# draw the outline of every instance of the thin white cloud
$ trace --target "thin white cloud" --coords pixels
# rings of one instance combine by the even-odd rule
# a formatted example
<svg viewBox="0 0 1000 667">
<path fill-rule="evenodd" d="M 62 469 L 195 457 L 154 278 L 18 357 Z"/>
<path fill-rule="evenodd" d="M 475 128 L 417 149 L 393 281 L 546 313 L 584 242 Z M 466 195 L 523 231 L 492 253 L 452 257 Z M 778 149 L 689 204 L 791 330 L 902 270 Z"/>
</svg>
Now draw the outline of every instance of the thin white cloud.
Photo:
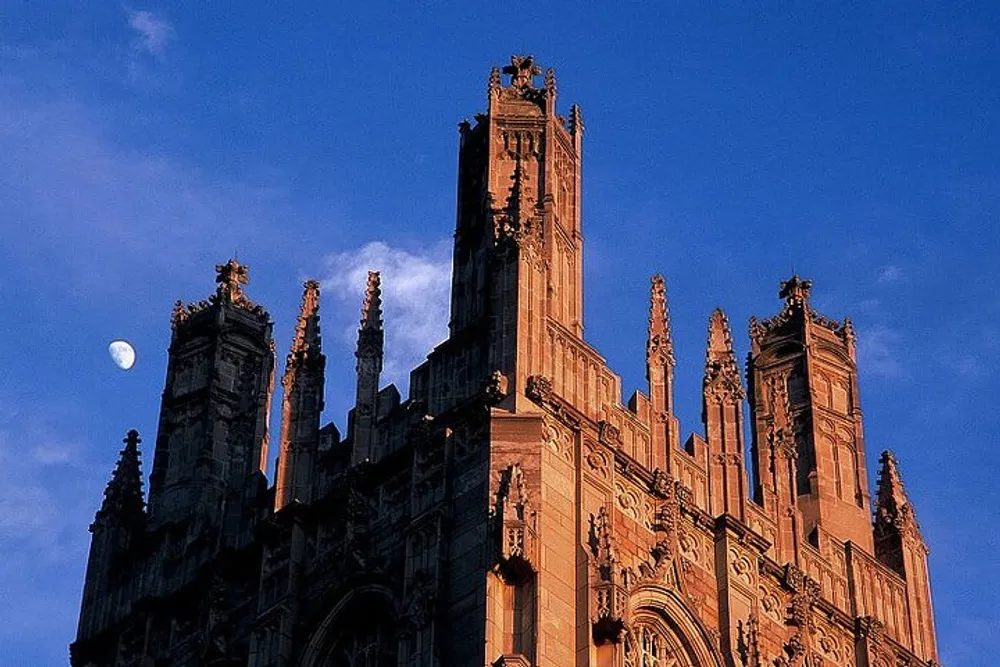
<svg viewBox="0 0 1000 667">
<path fill-rule="evenodd" d="M 0 586 L 8 607 L 19 612 L 0 615 L 0 644 L 18 641 L 51 642 L 55 628 L 68 640 L 76 619 L 80 585 L 89 539 L 87 527 L 100 500 L 100 488 L 109 472 L 83 458 L 89 449 L 59 430 L 46 414 L 52 406 L 37 406 L 31 410 L 0 397 L 0 558 L 5 564 L 0 570 Z M 52 577 L 56 571 L 73 573 L 68 576 Z"/>
<path fill-rule="evenodd" d="M 900 361 L 898 350 L 901 340 L 899 332 L 885 324 L 875 325 L 858 331 L 857 344 L 858 365 L 860 373 L 891 377 L 896 377 L 903 374 L 903 367 Z"/>
<path fill-rule="evenodd" d="M 146 283 L 148 276 L 166 273 L 177 276 L 201 275 L 219 258 L 240 247 L 279 247 L 283 240 L 271 224 L 287 201 L 283 190 L 266 185 L 249 185 L 212 176 L 155 152 L 127 149 L 116 142 L 117 128 L 107 120 L 108 110 L 97 110 L 70 99 L 40 99 L 27 80 L 0 77 L 0 107 L 8 111 L 0 127 L 0 219 L 5 220 L 0 259 L 25 267 L 36 280 L 58 273 L 64 289 L 88 297 L 128 293 L 138 279 Z"/>
<path fill-rule="evenodd" d="M 331 254 L 326 258 L 327 276 L 322 282 L 325 297 L 333 297 L 338 303 L 331 316 L 344 344 L 353 349 L 356 341 L 360 310 L 369 270 L 380 270 L 386 333 L 386 356 L 383 381 L 396 383 L 405 394 L 407 372 L 420 362 L 434 346 L 446 338 L 449 315 L 449 294 L 451 275 L 450 248 L 446 242 L 440 242 L 421 251 L 411 252 L 393 247 L 383 242 L 371 242 L 354 251 Z"/>
<path fill-rule="evenodd" d="M 903 280 L 905 276 L 904 271 L 898 266 L 889 264 L 883 267 L 879 270 L 877 280 L 880 283 L 886 284 L 899 282 Z"/>
<path fill-rule="evenodd" d="M 157 58 L 163 58 L 166 54 L 168 46 L 175 38 L 175 32 L 172 25 L 165 19 L 150 11 L 141 11 L 126 9 L 129 27 L 134 31 L 134 47 L 140 51 Z"/>
</svg>

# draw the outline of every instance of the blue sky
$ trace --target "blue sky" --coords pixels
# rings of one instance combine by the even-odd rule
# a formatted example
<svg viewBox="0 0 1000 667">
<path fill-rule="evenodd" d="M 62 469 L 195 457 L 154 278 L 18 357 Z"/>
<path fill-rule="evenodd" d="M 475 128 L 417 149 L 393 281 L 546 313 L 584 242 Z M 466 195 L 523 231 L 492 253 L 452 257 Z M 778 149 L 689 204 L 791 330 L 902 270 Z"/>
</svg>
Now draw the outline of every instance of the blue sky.
<svg viewBox="0 0 1000 667">
<path fill-rule="evenodd" d="M 707 316 L 717 304 L 727 309 L 743 356 L 748 316 L 775 313 L 777 284 L 794 270 L 815 280 L 815 306 L 831 317 L 853 316 L 859 333 L 862 396 L 869 463 L 886 447 L 896 452 L 928 542 L 942 661 L 951 666 L 986 665 L 1000 650 L 996 511 L 1000 506 L 1000 385 L 1000 235 L 995 224 L 1000 213 L 1000 9 L 993 3 L 734 3 L 690 10 L 701 3 L 616 3 L 613 12 L 540 2 L 487 10 L 468 3 L 375 6 L 258 2 L 151 4 L 0 1 L 0 302 L 5 313 L 0 362 L 0 664 L 64 665 L 78 610 L 91 520 L 127 428 L 140 429 L 146 462 L 151 459 L 173 300 L 197 301 L 213 290 L 213 265 L 236 253 L 251 266 L 250 295 L 270 309 L 283 359 L 306 277 L 323 280 L 323 324 L 328 357 L 327 416 L 342 426 L 353 388 L 352 331 L 368 267 L 385 270 L 390 377 L 399 379 L 442 334 L 446 318 L 448 253 L 454 218 L 457 122 L 484 110 L 488 69 L 523 51 L 557 70 L 561 109 L 580 102 L 586 123 L 583 200 L 586 247 L 586 336 L 623 376 L 627 393 L 641 386 L 649 274 L 667 276 L 678 361 L 678 411 L 685 433 L 697 430 Z M 105 348 L 117 336 L 133 341 L 140 359 L 127 374 L 113 367 Z"/>
</svg>

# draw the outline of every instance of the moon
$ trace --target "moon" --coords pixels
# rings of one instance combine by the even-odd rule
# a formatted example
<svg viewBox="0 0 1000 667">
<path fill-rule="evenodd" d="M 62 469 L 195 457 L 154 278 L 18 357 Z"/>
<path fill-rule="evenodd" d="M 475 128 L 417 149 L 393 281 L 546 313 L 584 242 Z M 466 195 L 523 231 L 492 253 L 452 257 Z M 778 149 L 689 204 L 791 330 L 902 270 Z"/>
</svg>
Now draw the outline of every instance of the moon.
<svg viewBox="0 0 1000 667">
<path fill-rule="evenodd" d="M 135 351 L 131 344 L 124 340 L 113 340 L 109 346 L 109 352 L 112 359 L 118 368 L 125 370 L 129 370 L 134 365 L 136 357 Z"/>
</svg>

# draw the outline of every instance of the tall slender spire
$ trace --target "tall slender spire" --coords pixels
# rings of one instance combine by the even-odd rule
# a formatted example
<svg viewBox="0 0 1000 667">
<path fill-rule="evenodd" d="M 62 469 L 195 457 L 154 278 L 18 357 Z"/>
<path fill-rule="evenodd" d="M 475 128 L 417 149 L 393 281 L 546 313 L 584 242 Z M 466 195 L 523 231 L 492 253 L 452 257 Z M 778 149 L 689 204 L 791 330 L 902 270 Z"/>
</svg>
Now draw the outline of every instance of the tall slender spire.
<svg viewBox="0 0 1000 667">
<path fill-rule="evenodd" d="M 382 313 L 381 285 L 379 272 L 369 270 L 362 309 L 356 354 L 357 385 L 355 410 L 352 422 L 354 443 L 351 462 L 358 463 L 372 457 L 373 431 L 377 410 L 378 387 L 384 359 L 384 337 Z"/>
<path fill-rule="evenodd" d="M 741 384 L 729 323 L 722 309 L 715 309 L 709 320 L 705 373 L 703 383 L 702 415 L 709 452 L 709 509 L 713 516 L 726 513 L 742 519 L 745 513 L 746 491 L 742 402 L 746 395 Z"/>
<path fill-rule="evenodd" d="M 653 438 L 653 466 L 672 472 L 672 454 L 679 446 L 679 424 L 673 413 L 673 373 L 675 362 L 671 328 L 670 323 L 665 280 L 660 274 L 651 277 L 650 307 L 646 359 L 646 372 L 649 388 L 651 422 L 650 426 Z"/>
<path fill-rule="evenodd" d="M 302 303 L 282 383 L 283 387 L 282 417 L 276 480 L 275 502 L 277 510 L 294 500 L 309 502 L 312 496 L 313 472 L 318 441 L 319 422 L 323 406 L 325 359 L 321 349 L 319 306 L 319 283 L 313 280 L 305 281 Z"/>
<path fill-rule="evenodd" d="M 304 283 L 304 292 L 290 354 L 289 359 L 294 355 L 298 357 L 312 349 L 318 349 L 320 342 L 319 311 L 319 283 L 314 280 L 309 280 Z"/>
<path fill-rule="evenodd" d="M 122 449 L 111 479 L 105 490 L 102 505 L 96 516 L 96 522 L 111 520 L 127 523 L 145 518 L 140 457 L 138 446 L 141 441 L 138 431 L 131 429 L 123 441 L 126 446 Z"/>
</svg>

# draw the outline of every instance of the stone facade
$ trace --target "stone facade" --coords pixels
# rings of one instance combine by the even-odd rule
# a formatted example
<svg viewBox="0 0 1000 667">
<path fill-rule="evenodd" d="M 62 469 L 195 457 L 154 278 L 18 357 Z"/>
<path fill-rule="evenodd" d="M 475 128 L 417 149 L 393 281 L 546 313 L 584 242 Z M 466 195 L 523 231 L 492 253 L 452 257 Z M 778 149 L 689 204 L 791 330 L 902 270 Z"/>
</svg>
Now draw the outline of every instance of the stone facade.
<svg viewBox="0 0 1000 667">
<path fill-rule="evenodd" d="M 406 401 L 393 385 L 379 389 L 384 343 L 379 274 L 369 274 L 357 344 L 357 392 L 346 435 L 321 422 L 325 365 L 319 326 L 319 285 L 309 281 L 284 374 L 276 483 L 270 487 L 264 475 L 276 364 L 270 318 L 243 291 L 249 273 L 233 260 L 218 267 L 218 290 L 208 301 L 174 308 L 167 375 L 147 500 L 143 498 L 138 434 L 131 430 L 95 521 L 77 639 L 70 649 L 74 666 L 248 665 L 252 667 L 445 666 L 742 667 L 934 665 L 937 657 L 925 546 L 893 454 L 884 453 L 874 506 L 868 490 L 852 325 L 823 318 L 810 304 L 811 283 L 796 276 L 781 284 L 782 311 L 768 320 L 751 320 L 745 390 L 727 318 L 717 310 L 709 318 L 703 397 L 704 433 L 682 441 L 673 408 L 674 355 L 664 279 L 652 279 L 647 354 L 648 391 L 621 403 L 621 381 L 582 337 L 581 111 L 557 115 L 555 74 L 541 72 L 530 57 L 517 57 L 489 77 L 487 112 L 460 126 L 458 206 L 449 337 L 412 372 Z"/>
</svg>

